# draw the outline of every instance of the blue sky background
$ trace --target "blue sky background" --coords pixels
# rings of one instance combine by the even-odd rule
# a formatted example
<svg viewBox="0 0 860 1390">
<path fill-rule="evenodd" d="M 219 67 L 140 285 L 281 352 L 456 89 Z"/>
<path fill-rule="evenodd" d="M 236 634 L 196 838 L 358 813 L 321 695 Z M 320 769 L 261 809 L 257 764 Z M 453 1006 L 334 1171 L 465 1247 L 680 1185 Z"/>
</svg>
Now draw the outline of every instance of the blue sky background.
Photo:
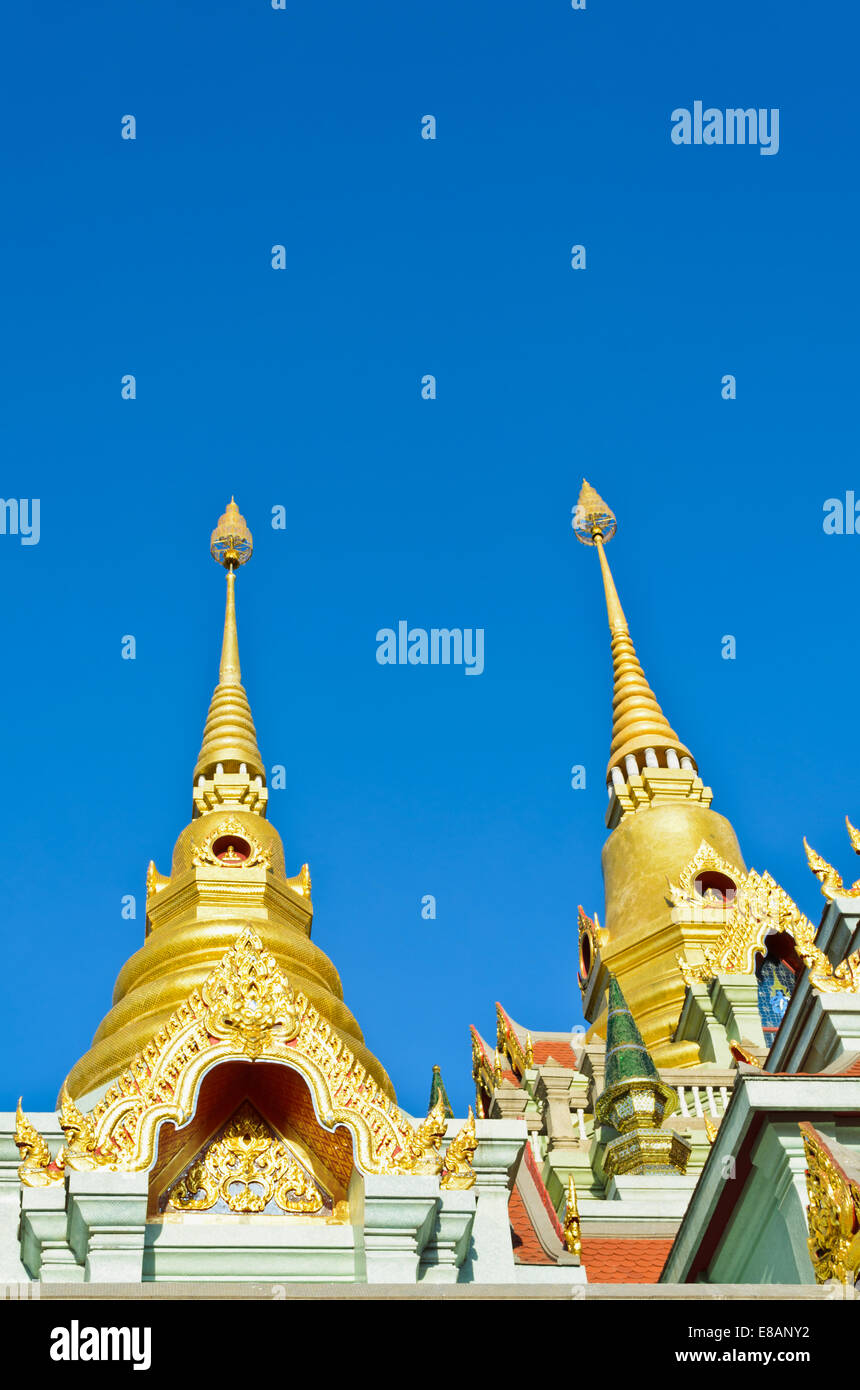
<svg viewBox="0 0 860 1390">
<path fill-rule="evenodd" d="M 338 964 L 348 1001 L 410 1110 L 423 1109 L 435 1061 L 460 1112 L 472 1097 L 468 1023 L 493 1036 L 495 999 L 531 1029 L 568 1028 L 582 1018 L 576 981 L 576 903 L 600 910 L 611 677 L 597 560 L 573 539 L 569 516 L 584 472 L 619 515 L 610 558 L 647 675 L 755 867 L 770 870 L 817 920 L 822 902 L 803 858 L 802 834 L 853 878 L 843 814 L 857 821 L 857 536 L 823 534 L 823 501 L 857 489 L 857 338 L 856 15 L 835 0 L 693 5 L 594 0 L 578 13 L 565 0 L 354 4 L 326 1 L 131 4 L 17 5 L 6 15 L 2 83 L 2 496 L 41 498 L 41 543 L 0 536 L 3 665 L 2 1105 L 46 1109 L 108 1008 L 117 970 L 142 941 L 144 872 L 151 855 L 163 871 L 191 810 L 191 777 L 218 662 L 224 584 L 208 553 L 209 532 L 234 490 L 256 540 L 237 590 L 243 671 L 266 764 L 286 764 L 289 784 L 269 801 L 292 870 L 311 862 L 317 942 Z M 378 666 L 374 633 L 397 623 L 485 628 L 486 671 Z M 673 146 L 669 113 L 694 103 L 780 108 L 780 151 Z M 587 245 L 587 271 L 570 270 L 571 244 Z M 437 375 L 438 400 L 420 399 L 422 374 Z M 269 268 L 273 243 L 287 246 L 287 271 Z M 119 659 L 123 634 L 137 636 L 137 661 Z M 737 375 L 737 401 L 721 400 L 721 376 Z M 125 372 L 137 375 L 137 401 L 119 398 Z M 269 528 L 274 504 L 287 506 L 287 532 Z M 120 917 L 125 893 L 138 894 L 138 920 Z M 587 766 L 587 790 L 570 789 L 573 763 Z M 119 139 L 124 114 L 137 117 L 137 141 Z M 425 113 L 439 122 L 436 142 L 419 138 Z M 420 918 L 425 893 L 437 895 L 436 922 Z M 737 637 L 737 660 L 720 659 L 725 633 Z"/>
</svg>

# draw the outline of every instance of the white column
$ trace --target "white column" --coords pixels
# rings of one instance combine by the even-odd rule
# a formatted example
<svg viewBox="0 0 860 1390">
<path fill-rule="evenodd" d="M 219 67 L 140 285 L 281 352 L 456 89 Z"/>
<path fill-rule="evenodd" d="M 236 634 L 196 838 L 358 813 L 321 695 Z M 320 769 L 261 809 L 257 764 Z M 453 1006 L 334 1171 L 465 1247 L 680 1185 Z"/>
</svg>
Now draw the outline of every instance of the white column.
<svg viewBox="0 0 860 1390">
<path fill-rule="evenodd" d="M 477 1203 L 471 1249 L 464 1262 L 461 1282 L 492 1283 L 514 1283 L 516 1275 L 508 1214 L 510 1175 L 528 1137 L 525 1120 L 503 1121 L 477 1120 L 476 1131 L 479 1143 L 473 1162 L 476 1178 L 475 1192 Z"/>
</svg>

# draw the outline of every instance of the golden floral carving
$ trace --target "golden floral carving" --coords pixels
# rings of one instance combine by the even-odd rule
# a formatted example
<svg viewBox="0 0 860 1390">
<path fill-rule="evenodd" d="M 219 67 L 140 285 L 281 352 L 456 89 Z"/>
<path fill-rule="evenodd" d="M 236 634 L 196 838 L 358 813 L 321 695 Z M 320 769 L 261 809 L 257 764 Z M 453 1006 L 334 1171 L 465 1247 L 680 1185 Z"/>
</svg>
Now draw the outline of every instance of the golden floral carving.
<svg viewBox="0 0 860 1390">
<path fill-rule="evenodd" d="M 817 1283 L 823 1283 L 832 1279 L 854 1284 L 860 1262 L 860 1242 L 858 1238 L 860 1203 L 860 1186 L 844 1174 L 809 1122 L 802 1122 L 800 1126 L 808 1165 L 806 1177 L 809 1200 L 807 1215 L 809 1230 L 808 1245 Z"/>
<path fill-rule="evenodd" d="M 324 1208 L 323 1196 L 310 1175 L 300 1165 L 287 1145 L 268 1128 L 252 1105 L 246 1102 L 236 1113 L 221 1136 L 213 1142 L 172 1189 L 168 1203 L 171 1208 L 182 1211 L 203 1211 L 211 1209 L 220 1198 L 234 1213 L 261 1213 L 272 1202 L 285 1213 L 313 1214 Z"/>
<path fill-rule="evenodd" d="M 203 1000 L 210 1010 L 209 1031 L 215 1037 L 234 1041 L 246 1056 L 256 1058 L 262 1055 L 271 1040 L 283 1045 L 295 1038 L 300 1026 L 293 992 L 272 955 L 264 951 L 261 942 L 259 949 L 247 949 L 230 959 L 226 957 L 205 982 L 201 991 Z"/>
<path fill-rule="evenodd" d="M 468 1117 L 466 1122 L 451 1142 L 444 1156 L 444 1171 L 440 1184 L 443 1189 L 452 1190 L 468 1190 L 475 1184 L 476 1176 L 472 1167 L 472 1162 L 478 1143 L 473 1109 L 469 1106 Z"/>
</svg>

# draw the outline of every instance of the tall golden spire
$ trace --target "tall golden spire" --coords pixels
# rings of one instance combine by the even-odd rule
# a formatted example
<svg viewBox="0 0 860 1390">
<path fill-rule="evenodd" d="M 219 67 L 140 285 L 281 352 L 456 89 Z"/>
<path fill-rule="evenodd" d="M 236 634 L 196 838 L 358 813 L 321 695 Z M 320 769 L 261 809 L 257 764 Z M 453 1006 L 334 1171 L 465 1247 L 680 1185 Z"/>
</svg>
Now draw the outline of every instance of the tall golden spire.
<svg viewBox="0 0 860 1390">
<path fill-rule="evenodd" d="M 696 765 L 692 755 L 669 724 L 646 678 L 636 653 L 605 553 L 604 544 L 612 538 L 617 528 L 616 517 L 597 493 L 584 479 L 572 525 L 581 543 L 596 547 L 601 568 L 610 630 L 614 678 L 612 740 L 606 781 L 623 779 L 642 771 L 646 766 L 683 767 L 695 771 Z"/>
<path fill-rule="evenodd" d="M 743 858 L 731 823 L 711 809 L 712 792 L 700 779 L 692 755 L 667 721 L 639 663 L 603 548 L 616 532 L 616 517 L 585 480 L 572 522 L 579 541 L 597 548 L 603 580 L 611 637 L 614 678 L 612 743 L 607 775 L 610 790 L 605 822 L 611 831 L 602 850 L 605 891 L 605 926 L 593 943 L 592 962 L 582 983 L 584 1012 L 594 1027 L 588 1037 L 606 1036 L 606 1016 L 603 999 L 609 971 L 616 977 L 646 1045 L 657 1067 L 686 1067 L 699 1062 L 699 1043 L 674 1040 L 687 986 L 678 964 L 679 953 L 701 948 L 703 926 L 679 920 L 667 897 L 667 886 L 690 864 L 704 841 L 725 863 L 743 872 Z"/>
<path fill-rule="evenodd" d="M 211 703 L 195 775 L 192 819 L 176 839 L 169 874 L 159 873 L 152 862 L 146 879 L 145 941 L 125 963 L 116 982 L 113 1004 L 88 1050 L 68 1075 L 68 1094 L 76 1101 L 87 1096 L 86 1111 L 104 1088 L 123 1076 L 136 1056 L 209 977 L 249 924 L 296 992 L 301 992 L 331 1028 L 333 1048 L 342 1040 L 361 1065 L 390 1096 L 394 1091 L 383 1067 L 365 1045 L 359 1024 L 343 1000 L 343 988 L 334 964 L 311 940 L 313 913 L 310 872 L 306 863 L 296 875 L 288 875 L 281 837 L 266 817 L 268 792 L 248 700 L 241 683 L 235 611 L 236 569 L 252 556 L 252 537 L 233 499 L 210 537 L 212 555 L 227 571 L 227 599 L 219 678 Z"/>
<path fill-rule="evenodd" d="M 265 782 L 265 770 L 259 750 L 249 702 L 241 680 L 235 605 L 235 580 L 237 567 L 250 559 L 253 552 L 252 536 L 233 498 L 211 535 L 210 553 L 227 570 L 227 595 L 219 679 L 210 703 L 201 749 L 194 772 L 195 784 L 202 777 L 208 779 L 218 770 L 228 774 L 243 772 L 250 778 L 260 777 Z"/>
</svg>

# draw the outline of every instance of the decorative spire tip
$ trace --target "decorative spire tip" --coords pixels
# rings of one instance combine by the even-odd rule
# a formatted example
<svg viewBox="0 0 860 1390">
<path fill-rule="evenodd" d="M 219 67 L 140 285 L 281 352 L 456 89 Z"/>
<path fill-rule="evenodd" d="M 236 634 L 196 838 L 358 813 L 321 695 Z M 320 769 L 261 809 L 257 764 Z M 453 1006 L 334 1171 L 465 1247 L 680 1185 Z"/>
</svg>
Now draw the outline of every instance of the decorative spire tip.
<svg viewBox="0 0 860 1390">
<path fill-rule="evenodd" d="M 210 537 L 210 553 L 216 561 L 229 571 L 233 570 L 250 559 L 253 552 L 253 538 L 244 518 L 239 511 L 233 497 Z"/>
<path fill-rule="evenodd" d="M 583 479 L 582 487 L 574 512 L 572 526 L 577 537 L 583 544 L 594 545 L 599 540 L 607 543 L 616 533 L 617 523 L 615 515 L 587 480 Z"/>
</svg>

